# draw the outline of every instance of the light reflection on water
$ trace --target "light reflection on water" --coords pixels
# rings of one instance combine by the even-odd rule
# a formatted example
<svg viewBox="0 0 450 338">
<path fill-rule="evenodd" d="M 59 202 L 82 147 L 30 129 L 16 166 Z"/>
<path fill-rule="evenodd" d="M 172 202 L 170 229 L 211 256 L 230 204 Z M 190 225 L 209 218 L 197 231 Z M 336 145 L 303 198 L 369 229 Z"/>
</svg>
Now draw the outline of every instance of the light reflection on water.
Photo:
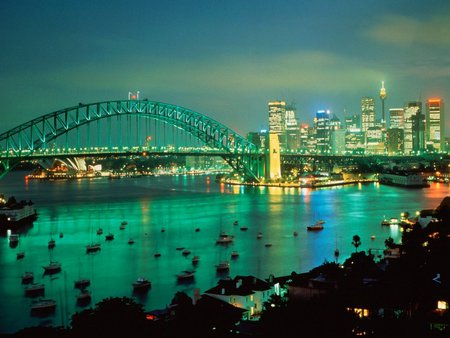
<svg viewBox="0 0 450 338">
<path fill-rule="evenodd" d="M 191 298 L 196 288 L 203 292 L 215 285 L 223 275 L 216 274 L 215 265 L 220 261 L 228 259 L 231 263 L 230 276 L 252 274 L 261 278 L 306 271 L 324 262 L 334 260 L 334 249 L 339 247 L 341 262 L 355 250 L 351 243 L 353 235 L 358 234 L 362 241 L 361 250 L 384 247 L 384 240 L 391 235 L 397 242 L 401 236 L 398 228 L 380 226 L 383 217 L 398 217 L 404 210 L 413 214 L 418 210 L 436 207 L 449 192 L 447 184 L 434 184 L 428 189 L 410 190 L 373 184 L 337 187 L 317 190 L 267 187 L 240 187 L 217 184 L 212 176 L 209 180 L 204 176 L 162 177 L 146 177 L 117 180 L 97 179 L 93 180 L 41 182 L 23 180 L 23 173 L 13 173 L 0 182 L 0 191 L 8 196 L 34 201 L 40 215 L 34 226 L 23 232 L 17 248 L 10 248 L 6 237 L 0 237 L 0 296 L 4 305 L 0 309 L 0 332 L 13 332 L 25 326 L 38 325 L 50 320 L 55 326 L 66 322 L 72 313 L 83 309 L 76 306 L 76 291 L 73 286 L 74 280 L 81 278 L 91 278 L 92 305 L 109 296 L 133 296 L 131 283 L 140 276 L 148 277 L 152 282 L 152 287 L 148 293 L 137 298 L 148 310 L 163 307 L 169 303 L 176 291 L 186 291 Z M 46 284 L 45 297 L 58 300 L 58 308 L 54 316 L 42 319 L 29 316 L 30 299 L 25 296 L 19 277 L 26 271 L 34 271 L 35 281 Z M 194 268 L 190 260 L 193 255 L 200 255 L 193 283 L 178 284 L 175 275 L 183 270 Z M 62 272 L 52 276 L 44 276 L 42 266 L 55 259 L 62 263 Z M 235 236 L 235 241 L 229 245 L 217 245 L 215 241 L 221 230 Z M 325 229 L 319 232 L 307 232 L 305 228 L 319 218 L 326 220 Z M 85 253 L 85 246 L 94 241 L 101 242 L 101 252 L 89 255 Z M 56 240 L 56 247 L 50 252 L 46 245 L 52 235 Z M 193 252 L 186 258 L 176 247 L 186 247 Z M 110 242 L 104 241 L 104 235 L 113 232 L 116 238 Z M 23 260 L 16 260 L 16 251 L 25 251 L 26 255 Z M 234 249 L 241 255 L 236 259 L 231 261 L 230 254 Z M 122 220 L 129 222 L 124 230 L 118 230 Z M 95 232 L 101 226 L 105 233 L 99 237 Z M 127 243 L 130 236 L 136 241 L 132 246 Z M 264 235 L 260 240 L 255 237 L 259 231 Z M 241 231 L 240 226 L 248 226 L 248 231 Z M 154 258 L 155 252 L 160 252 L 162 257 Z M 60 232 L 64 234 L 63 238 L 57 237 Z M 236 219 L 240 225 L 232 225 Z M 295 230 L 299 236 L 292 236 Z"/>
</svg>

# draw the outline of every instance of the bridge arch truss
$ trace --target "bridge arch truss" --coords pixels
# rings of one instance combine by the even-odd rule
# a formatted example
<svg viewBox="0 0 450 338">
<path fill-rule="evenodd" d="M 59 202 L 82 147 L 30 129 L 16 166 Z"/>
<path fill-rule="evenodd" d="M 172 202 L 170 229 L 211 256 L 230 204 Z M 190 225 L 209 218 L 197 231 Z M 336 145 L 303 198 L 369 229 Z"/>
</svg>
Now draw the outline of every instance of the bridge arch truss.
<svg viewBox="0 0 450 338">
<path fill-rule="evenodd" d="M 57 139 L 61 139 L 70 132 L 104 119 L 111 119 L 116 116 L 123 116 L 153 119 L 179 129 L 192 136 L 213 151 L 218 151 L 227 163 L 240 175 L 247 181 L 258 181 L 257 167 L 261 157 L 255 145 L 229 128 L 215 120 L 197 112 L 176 105 L 146 100 L 116 100 L 87 104 L 83 104 L 59 110 L 39 117 L 22 124 L 0 135 L 0 159 L 4 173 L 9 172 L 11 160 L 21 160 L 34 156 L 37 151 L 48 148 Z"/>
</svg>

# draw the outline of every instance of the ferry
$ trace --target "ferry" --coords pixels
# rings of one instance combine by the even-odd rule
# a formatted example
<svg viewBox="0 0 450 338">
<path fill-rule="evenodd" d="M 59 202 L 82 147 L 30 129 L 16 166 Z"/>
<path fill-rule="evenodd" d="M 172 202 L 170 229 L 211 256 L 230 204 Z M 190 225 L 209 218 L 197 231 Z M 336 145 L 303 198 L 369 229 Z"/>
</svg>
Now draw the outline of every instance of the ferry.
<svg viewBox="0 0 450 338">
<path fill-rule="evenodd" d="M 424 178 L 421 174 L 404 172 L 397 172 L 395 173 L 383 173 L 379 174 L 379 182 L 380 184 L 410 188 L 423 188 L 430 187 L 430 184 L 426 182 Z"/>
<path fill-rule="evenodd" d="M 13 196 L 6 200 L 5 195 L 0 195 L 0 229 L 4 229 L 4 230 L 18 227 L 20 225 L 33 223 L 37 218 L 37 212 L 33 205 L 32 201 L 17 201 Z"/>
</svg>

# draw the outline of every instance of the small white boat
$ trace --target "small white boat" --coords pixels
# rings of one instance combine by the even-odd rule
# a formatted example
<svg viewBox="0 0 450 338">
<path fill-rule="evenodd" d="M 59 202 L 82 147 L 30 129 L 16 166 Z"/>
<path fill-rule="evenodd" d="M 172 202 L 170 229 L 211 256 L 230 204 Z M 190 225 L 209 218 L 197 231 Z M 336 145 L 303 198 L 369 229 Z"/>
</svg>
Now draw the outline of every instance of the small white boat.
<svg viewBox="0 0 450 338">
<path fill-rule="evenodd" d="M 22 278 L 22 283 L 25 284 L 31 283 L 34 279 L 34 275 L 33 272 L 26 272 L 22 275 L 21 280 Z"/>
<path fill-rule="evenodd" d="M 47 312 L 48 311 L 54 311 L 56 307 L 56 301 L 51 299 L 41 299 L 36 301 L 32 302 L 31 307 L 31 311 L 35 313 Z"/>
<path fill-rule="evenodd" d="M 101 250 L 101 245 L 100 243 L 96 243 L 94 244 L 90 244 L 86 246 L 86 252 L 89 253 L 97 252 L 97 251 Z"/>
<path fill-rule="evenodd" d="M 34 283 L 28 286 L 24 289 L 26 297 L 27 296 L 35 296 L 41 294 L 43 294 L 45 291 L 45 285 L 43 284 Z"/>
<path fill-rule="evenodd" d="M 257 235 L 257 239 L 261 239 L 263 236 L 261 232 L 260 231 Z"/>
<path fill-rule="evenodd" d="M 55 261 L 51 261 L 48 265 L 44 266 L 43 265 L 44 271 L 44 272 L 49 274 L 54 273 L 61 271 L 61 265 L 60 263 Z"/>
<path fill-rule="evenodd" d="M 178 281 L 190 280 L 194 278 L 194 272 L 190 270 L 186 270 L 176 275 Z"/>
<path fill-rule="evenodd" d="M 132 283 L 133 289 L 133 290 L 137 292 L 141 292 L 148 291 L 148 290 L 151 286 L 151 282 L 147 279 L 142 277 L 139 277 L 136 281 Z"/>
<path fill-rule="evenodd" d="M 74 282 L 74 288 L 83 289 L 89 286 L 91 282 L 90 281 L 89 279 L 79 279 Z"/>
</svg>

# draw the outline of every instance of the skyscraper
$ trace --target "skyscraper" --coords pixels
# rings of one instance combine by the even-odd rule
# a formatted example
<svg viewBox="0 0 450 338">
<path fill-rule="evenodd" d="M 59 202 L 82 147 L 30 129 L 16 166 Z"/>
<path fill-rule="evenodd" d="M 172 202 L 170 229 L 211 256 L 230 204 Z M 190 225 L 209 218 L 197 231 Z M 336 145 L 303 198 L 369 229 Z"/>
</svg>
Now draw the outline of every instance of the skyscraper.
<svg viewBox="0 0 450 338">
<path fill-rule="evenodd" d="M 375 101 L 373 98 L 369 97 L 363 97 L 361 101 L 361 113 L 362 131 L 367 131 L 369 127 L 374 127 L 375 125 Z"/>
<path fill-rule="evenodd" d="M 317 143 L 316 145 L 316 149 L 318 153 L 330 153 L 330 110 L 319 110 L 316 114 L 316 118 L 314 119 L 316 130 L 316 139 Z"/>
<path fill-rule="evenodd" d="M 412 101 L 407 103 L 407 106 L 405 107 L 404 120 L 404 149 L 405 155 L 409 155 L 413 153 L 418 153 L 424 150 L 425 146 L 425 117 L 422 112 L 422 102 Z"/>
<path fill-rule="evenodd" d="M 445 135 L 444 103 L 442 99 L 432 98 L 427 101 L 426 118 L 426 141 L 427 145 L 431 145 L 436 151 L 442 151 L 444 147 Z"/>
<path fill-rule="evenodd" d="M 292 150 L 298 150 L 300 147 L 300 130 L 298 126 L 298 122 L 295 115 L 295 109 L 294 105 L 289 105 L 291 106 L 286 106 L 285 126 L 286 132 L 286 143 L 287 149 Z"/>
<path fill-rule="evenodd" d="M 272 101 L 268 103 L 269 117 L 269 133 L 278 135 L 280 146 L 281 148 L 285 149 L 286 145 L 286 125 L 285 121 L 286 117 L 286 101 Z"/>
<path fill-rule="evenodd" d="M 398 128 L 403 129 L 404 127 L 404 118 L 405 113 L 404 108 L 393 108 L 389 109 L 389 128 L 391 129 Z"/>
</svg>

